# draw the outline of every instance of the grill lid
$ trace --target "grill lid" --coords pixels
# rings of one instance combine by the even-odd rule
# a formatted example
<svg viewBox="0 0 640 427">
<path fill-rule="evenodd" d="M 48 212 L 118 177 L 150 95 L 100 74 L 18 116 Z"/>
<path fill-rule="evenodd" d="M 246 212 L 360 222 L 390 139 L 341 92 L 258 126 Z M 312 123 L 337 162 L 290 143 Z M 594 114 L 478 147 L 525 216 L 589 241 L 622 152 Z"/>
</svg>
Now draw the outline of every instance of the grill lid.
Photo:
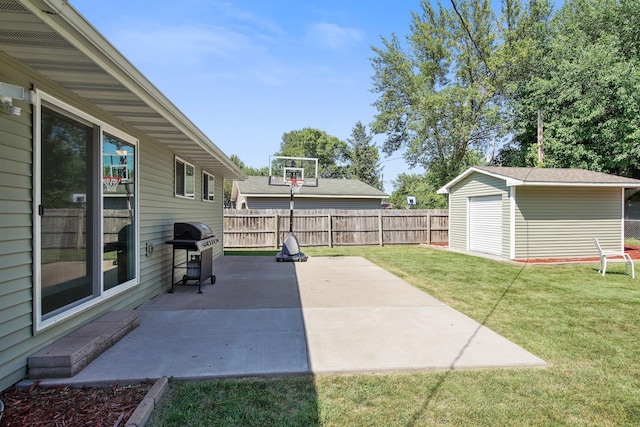
<svg viewBox="0 0 640 427">
<path fill-rule="evenodd" d="M 174 224 L 174 239 L 179 240 L 201 240 L 213 237 L 213 233 L 210 227 L 204 223 L 194 222 L 180 222 Z"/>
</svg>

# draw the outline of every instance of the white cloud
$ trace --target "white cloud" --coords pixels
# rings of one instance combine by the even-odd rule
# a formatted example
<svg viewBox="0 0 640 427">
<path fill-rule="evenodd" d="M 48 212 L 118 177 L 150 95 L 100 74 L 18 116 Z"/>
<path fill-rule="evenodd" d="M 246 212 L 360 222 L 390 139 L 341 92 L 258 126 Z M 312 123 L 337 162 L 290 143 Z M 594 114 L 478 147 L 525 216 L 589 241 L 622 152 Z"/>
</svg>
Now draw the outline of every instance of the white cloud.
<svg viewBox="0 0 640 427">
<path fill-rule="evenodd" d="M 278 36 L 284 36 L 287 32 L 271 19 L 257 14 L 252 11 L 245 9 L 239 9 L 230 3 L 218 4 L 221 8 L 221 15 L 218 19 L 226 20 L 235 24 L 243 26 L 253 32 L 258 32 L 264 34 L 270 34 Z"/>
<path fill-rule="evenodd" d="M 168 65 L 178 65 L 174 59 L 179 59 L 190 64 L 198 61 L 198 57 L 209 56 L 228 57 L 234 50 L 251 48 L 250 41 L 246 40 L 241 34 L 230 32 L 222 28 L 195 28 L 191 26 L 165 26 L 151 25 L 147 27 L 138 25 L 137 27 L 124 29 L 112 38 L 114 44 L 121 46 L 124 51 L 130 51 L 138 59 L 153 61 L 161 60 Z"/>
<path fill-rule="evenodd" d="M 276 85 L 287 79 L 283 74 L 287 71 L 274 56 L 273 49 L 274 41 L 271 33 L 245 30 L 241 27 L 229 26 L 161 25 L 157 22 L 138 22 L 136 26 L 126 26 L 110 36 L 112 43 L 129 59 L 135 58 L 134 65 L 149 77 L 160 75 L 166 77 L 180 75 L 186 78 L 197 73 L 208 74 L 224 81 L 246 79 L 258 79 L 269 85 Z"/>
<path fill-rule="evenodd" d="M 341 50 L 354 45 L 364 38 L 364 35 L 362 31 L 329 23 L 316 23 L 309 26 L 307 30 L 307 38 L 313 43 L 321 47 L 336 50 Z"/>
</svg>

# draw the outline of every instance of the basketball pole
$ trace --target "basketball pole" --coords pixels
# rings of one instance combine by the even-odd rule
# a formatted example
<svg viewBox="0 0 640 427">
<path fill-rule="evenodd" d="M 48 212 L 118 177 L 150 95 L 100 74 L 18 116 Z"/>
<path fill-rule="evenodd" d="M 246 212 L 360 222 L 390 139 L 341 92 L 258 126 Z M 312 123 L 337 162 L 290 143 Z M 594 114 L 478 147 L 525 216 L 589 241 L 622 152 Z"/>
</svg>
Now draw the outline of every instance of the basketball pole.
<svg viewBox="0 0 640 427">
<path fill-rule="evenodd" d="M 293 227 L 294 207 L 294 192 L 293 185 L 290 185 L 290 211 L 289 232 L 293 234 Z"/>
<path fill-rule="evenodd" d="M 293 234 L 293 227 L 294 205 L 294 185 L 295 173 L 291 170 L 290 179 L 291 179 L 290 184 L 290 211 L 289 232 Z M 291 166 L 292 168 L 296 166 L 296 164 L 295 160 L 291 160 Z"/>
<path fill-rule="evenodd" d="M 294 190 L 293 179 L 295 178 L 293 170 L 291 173 L 290 192 L 290 215 L 289 232 L 293 234 L 293 226 L 294 206 Z M 295 167 L 295 161 L 292 161 L 291 164 L 292 167 Z"/>
</svg>

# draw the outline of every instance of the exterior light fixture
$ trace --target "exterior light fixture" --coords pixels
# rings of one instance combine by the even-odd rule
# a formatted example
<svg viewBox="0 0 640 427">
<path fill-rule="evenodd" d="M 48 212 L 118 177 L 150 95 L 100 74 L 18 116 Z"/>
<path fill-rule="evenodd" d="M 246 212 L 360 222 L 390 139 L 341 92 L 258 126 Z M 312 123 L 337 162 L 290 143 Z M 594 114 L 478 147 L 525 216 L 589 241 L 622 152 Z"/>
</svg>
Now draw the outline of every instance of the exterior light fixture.
<svg viewBox="0 0 640 427">
<path fill-rule="evenodd" d="M 8 114 L 19 116 L 21 113 L 21 108 L 13 106 L 13 100 L 24 100 L 24 88 L 14 85 L 8 83 L 0 82 L 0 105 L 4 106 L 5 110 Z"/>
</svg>

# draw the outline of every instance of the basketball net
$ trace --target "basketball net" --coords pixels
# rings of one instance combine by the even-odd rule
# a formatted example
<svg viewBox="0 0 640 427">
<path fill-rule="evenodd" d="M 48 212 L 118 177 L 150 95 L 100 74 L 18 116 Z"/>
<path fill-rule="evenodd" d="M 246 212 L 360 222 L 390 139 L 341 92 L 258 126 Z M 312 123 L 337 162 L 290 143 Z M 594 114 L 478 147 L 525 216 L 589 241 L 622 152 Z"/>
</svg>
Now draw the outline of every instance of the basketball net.
<svg viewBox="0 0 640 427">
<path fill-rule="evenodd" d="M 287 184 L 291 187 L 291 191 L 296 194 L 300 192 L 300 190 L 304 183 L 304 179 L 297 179 L 293 178 L 295 179 L 287 179 Z"/>
<path fill-rule="evenodd" d="M 116 192 L 117 190 L 117 186 L 121 183 L 121 179 L 120 177 L 112 176 L 103 176 L 103 184 L 105 188 L 106 192 Z"/>
</svg>

